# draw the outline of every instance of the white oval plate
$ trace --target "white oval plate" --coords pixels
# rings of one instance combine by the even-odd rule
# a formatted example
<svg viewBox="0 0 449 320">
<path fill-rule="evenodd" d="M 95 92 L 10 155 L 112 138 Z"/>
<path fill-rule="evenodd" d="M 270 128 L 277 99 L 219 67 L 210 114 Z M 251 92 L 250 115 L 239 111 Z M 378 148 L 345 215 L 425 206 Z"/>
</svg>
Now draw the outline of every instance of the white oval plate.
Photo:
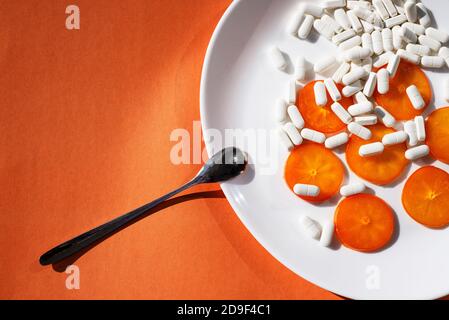
<svg viewBox="0 0 449 320">
<path fill-rule="evenodd" d="M 221 186 L 236 213 L 254 236 L 275 258 L 299 275 L 319 286 L 343 296 L 356 299 L 433 299 L 449 294 L 449 230 L 431 230 L 413 221 L 405 212 L 399 200 L 406 176 L 394 186 L 383 188 L 368 184 L 375 194 L 384 199 L 392 206 L 397 216 L 397 232 L 390 246 L 381 252 L 370 254 L 359 253 L 335 244 L 332 249 L 320 247 L 317 242 L 307 239 L 301 234 L 298 219 L 303 212 L 309 214 L 321 222 L 332 217 L 337 200 L 316 207 L 299 199 L 289 191 L 283 179 L 283 164 L 288 155 L 286 151 L 274 148 L 268 153 L 269 167 L 260 156 L 264 152 L 262 146 L 266 144 L 259 134 L 259 148 L 254 150 L 255 142 L 225 141 L 225 129 L 242 129 L 262 133 L 275 128 L 273 117 L 273 105 L 276 98 L 286 96 L 288 83 L 292 76 L 275 70 L 267 57 L 267 49 L 276 44 L 294 60 L 300 53 L 312 62 L 336 52 L 336 48 L 325 39 L 313 35 L 311 41 L 301 41 L 286 34 L 285 27 L 298 0 L 240 0 L 232 3 L 217 27 L 210 43 L 204 65 L 201 87 L 201 113 L 203 129 L 209 154 L 220 148 L 222 144 L 230 145 L 234 144 L 246 151 L 254 163 L 243 176 Z M 449 19 L 445 16 L 449 10 L 449 2 L 444 0 L 422 1 L 431 9 L 440 28 L 449 31 Z M 442 98 L 443 78 L 448 77 L 446 68 L 443 72 L 427 72 L 434 87 L 436 106 L 447 105 Z M 431 163 L 449 172 L 447 165 L 435 162 Z M 418 166 L 414 163 L 407 174 L 407 178 Z M 347 179 L 357 179 L 353 174 L 349 173 Z M 338 154 L 343 160 L 343 153 Z"/>
</svg>

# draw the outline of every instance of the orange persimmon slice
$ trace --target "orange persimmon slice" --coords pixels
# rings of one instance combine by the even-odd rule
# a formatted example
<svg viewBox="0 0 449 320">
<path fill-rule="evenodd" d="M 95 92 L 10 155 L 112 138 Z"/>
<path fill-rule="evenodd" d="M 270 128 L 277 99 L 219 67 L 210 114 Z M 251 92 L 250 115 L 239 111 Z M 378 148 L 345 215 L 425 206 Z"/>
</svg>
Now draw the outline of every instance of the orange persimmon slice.
<svg viewBox="0 0 449 320">
<path fill-rule="evenodd" d="M 326 106 L 322 107 L 318 106 L 315 101 L 314 86 L 317 81 L 312 81 L 306 85 L 303 89 L 299 91 L 297 100 L 299 109 L 305 121 L 306 127 L 312 129 L 325 133 L 334 133 L 343 130 L 346 126 L 334 113 L 331 109 L 331 107 L 334 102 L 328 92 L 327 94 L 328 102 Z M 352 98 L 344 97 L 338 102 L 346 109 L 354 103 Z M 337 84 L 338 89 L 342 92 L 343 86 Z"/>
<path fill-rule="evenodd" d="M 438 160 L 449 164 L 449 107 L 439 109 L 435 110 L 428 118 L 426 123 L 427 139 L 426 143 L 430 148 L 431 155 Z"/>
<path fill-rule="evenodd" d="M 383 95 L 379 94 L 376 90 L 374 97 L 378 105 L 382 106 L 394 116 L 398 120 L 410 120 L 424 112 L 426 108 L 418 110 L 414 109 L 408 97 L 406 90 L 410 85 L 416 85 L 422 96 L 426 104 L 426 107 L 430 104 L 432 97 L 432 90 L 429 81 L 427 77 L 420 67 L 406 61 L 402 61 L 394 78 L 390 80 L 390 89 L 388 93 Z"/>
<path fill-rule="evenodd" d="M 395 132 L 395 130 L 386 127 L 381 124 L 377 124 L 377 125 L 367 127 L 372 131 L 372 138 L 369 140 L 364 140 L 354 135 L 351 136 L 346 149 L 346 160 L 351 170 L 360 177 L 376 185 L 386 185 L 391 183 L 401 176 L 402 173 L 409 163 L 409 162 L 405 157 L 405 153 L 407 149 L 405 143 L 391 146 L 386 146 L 384 152 L 381 154 L 369 157 L 361 157 L 359 154 L 360 147 L 366 144 L 377 142 L 381 142 L 384 135 Z"/>
<path fill-rule="evenodd" d="M 391 208 L 381 199 L 375 196 L 367 194 L 359 194 L 345 199 L 340 202 L 336 210 L 334 218 L 336 236 L 344 246 L 362 252 L 372 252 L 377 251 L 387 245 L 393 235 L 394 227 L 394 216 Z"/>
<path fill-rule="evenodd" d="M 432 166 L 428 166 L 419 169 L 409 178 L 404 187 L 402 195 L 402 203 L 409 216 L 419 223 L 431 228 L 441 228 L 449 225 L 449 174 L 441 169 Z"/>
<path fill-rule="evenodd" d="M 309 197 L 301 196 L 302 199 L 311 202 L 322 202 L 329 199 L 339 191 L 344 177 L 344 167 L 340 159 L 322 145 L 307 142 L 295 148 L 291 153 L 287 161 L 285 169 L 285 179 L 289 187 L 293 191 L 295 184 L 310 184 L 320 187 L 320 194 L 316 197 Z"/>
</svg>

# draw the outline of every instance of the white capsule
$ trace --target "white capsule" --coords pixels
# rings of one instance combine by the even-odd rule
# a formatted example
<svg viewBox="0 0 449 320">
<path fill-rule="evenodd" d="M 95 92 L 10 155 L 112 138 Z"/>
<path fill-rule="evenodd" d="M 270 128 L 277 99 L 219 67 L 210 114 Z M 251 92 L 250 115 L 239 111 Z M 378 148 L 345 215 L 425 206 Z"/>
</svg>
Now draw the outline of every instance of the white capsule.
<svg viewBox="0 0 449 320">
<path fill-rule="evenodd" d="M 388 72 L 390 76 L 390 78 L 394 78 L 398 69 L 398 67 L 400 63 L 400 57 L 397 55 L 393 55 L 395 56 L 392 56 L 388 64 L 386 69 Z"/>
<path fill-rule="evenodd" d="M 352 29 L 350 29 L 337 34 L 332 37 L 332 41 L 337 45 L 357 35 L 355 33 Z"/>
<path fill-rule="evenodd" d="M 335 104 L 332 104 L 331 108 L 334 113 L 343 123 L 348 124 L 352 122 L 353 118 L 341 104 L 337 102 L 333 103 Z"/>
<path fill-rule="evenodd" d="M 314 65 L 314 69 L 315 73 L 322 74 L 335 67 L 335 66 L 337 62 L 335 56 L 329 56 L 325 58 L 324 58 Z"/>
<path fill-rule="evenodd" d="M 412 105 L 416 110 L 420 110 L 424 108 L 426 106 L 423 98 L 417 87 L 414 85 L 410 85 L 406 90 L 408 97 Z"/>
<path fill-rule="evenodd" d="M 346 61 L 356 61 L 365 59 L 371 56 L 372 53 L 371 52 L 369 49 L 360 47 L 361 46 L 358 46 L 348 50 L 344 53 L 344 57 Z"/>
<path fill-rule="evenodd" d="M 366 33 L 371 34 L 375 29 L 375 28 L 372 24 L 367 22 L 363 20 L 360 20 L 361 23 L 363 27 L 363 32 Z"/>
<path fill-rule="evenodd" d="M 357 81 L 357 82 L 351 84 L 344 87 L 342 91 L 344 97 L 350 97 L 361 91 L 362 91 L 363 87 L 361 81 Z"/>
<path fill-rule="evenodd" d="M 344 28 L 339 25 L 334 18 L 326 14 L 322 16 L 321 20 L 330 28 L 336 33 L 339 33 L 344 31 Z"/>
<path fill-rule="evenodd" d="M 296 102 L 297 89 L 296 84 L 296 82 L 297 81 L 293 80 L 289 82 L 288 91 L 288 97 L 287 101 L 291 104 L 295 104 Z"/>
<path fill-rule="evenodd" d="M 427 56 L 431 54 L 431 49 L 427 46 L 420 45 L 416 44 L 408 44 L 406 48 L 406 51 L 419 56 Z"/>
<path fill-rule="evenodd" d="M 325 134 L 322 133 L 318 131 L 306 128 L 301 131 L 301 136 L 306 140 L 314 142 L 319 144 L 323 144 L 325 142 L 326 138 Z"/>
<path fill-rule="evenodd" d="M 377 106 L 374 110 L 374 112 L 382 123 L 387 127 L 391 128 L 395 126 L 396 124 L 396 120 L 388 111 L 383 108 L 379 106 Z"/>
<path fill-rule="evenodd" d="M 390 17 L 394 17 L 398 15 L 398 13 L 396 7 L 391 0 L 382 0 L 383 3 L 386 9 L 389 14 Z"/>
<path fill-rule="evenodd" d="M 426 28 L 430 26 L 431 24 L 431 19 L 429 14 L 426 8 L 422 3 L 417 3 L 419 4 L 416 4 L 418 12 L 419 23 Z"/>
<path fill-rule="evenodd" d="M 404 9 L 406 17 L 407 17 L 408 21 L 413 23 L 417 21 L 418 15 L 417 11 L 416 2 L 414 1 L 406 1 L 404 5 Z"/>
<path fill-rule="evenodd" d="M 292 18 L 287 28 L 287 32 L 292 35 L 296 36 L 299 29 L 301 25 L 305 18 L 304 13 L 302 10 L 300 10 L 296 12 Z"/>
<path fill-rule="evenodd" d="M 335 72 L 332 77 L 332 80 L 337 83 L 341 83 L 344 76 L 349 72 L 350 68 L 350 64 L 346 62 L 343 62 L 340 66 Z"/>
<path fill-rule="evenodd" d="M 335 31 L 330 24 L 327 23 L 321 19 L 318 19 L 314 21 L 313 27 L 314 27 L 316 31 L 326 38 L 330 40 L 331 40 L 335 32 Z"/>
<path fill-rule="evenodd" d="M 367 157 L 377 155 L 383 153 L 383 152 L 385 148 L 383 144 L 379 142 L 375 142 L 370 144 L 364 145 L 359 148 L 359 155 L 362 157 Z"/>
<path fill-rule="evenodd" d="M 378 68 L 379 68 L 385 65 L 389 62 L 390 59 L 393 54 L 392 52 L 387 52 L 383 54 L 379 56 L 378 56 L 374 59 L 373 66 L 373 67 Z"/>
<path fill-rule="evenodd" d="M 294 193 L 301 196 L 313 197 L 317 197 L 320 193 L 320 189 L 319 187 L 315 185 L 303 184 L 296 184 L 294 187 Z"/>
<path fill-rule="evenodd" d="M 389 146 L 403 143 L 407 141 L 408 136 L 405 131 L 398 131 L 393 133 L 387 134 L 383 137 L 382 142 L 385 146 Z"/>
<path fill-rule="evenodd" d="M 365 95 L 363 92 L 357 92 L 359 93 L 355 94 L 353 98 L 356 104 L 366 102 L 370 101 L 369 100 Z"/>
<path fill-rule="evenodd" d="M 338 101 L 342 99 L 342 98 L 341 94 L 336 85 L 332 79 L 328 78 L 329 79 L 324 80 L 324 82 L 326 89 L 333 101 Z"/>
<path fill-rule="evenodd" d="M 403 46 L 402 32 L 402 28 L 400 26 L 396 26 L 392 28 L 393 36 L 393 45 L 395 50 L 398 50 L 402 48 Z"/>
<path fill-rule="evenodd" d="M 326 106 L 327 102 L 328 102 L 326 88 L 323 82 L 319 81 L 314 84 L 314 89 L 315 101 L 318 106 Z"/>
<path fill-rule="evenodd" d="M 364 183 L 360 182 L 356 182 L 348 185 L 343 186 L 340 190 L 340 194 L 344 197 L 348 197 L 354 195 L 359 194 L 364 192 L 366 188 L 366 186 Z"/>
<path fill-rule="evenodd" d="M 387 70 L 385 69 L 380 69 L 377 73 L 377 89 L 380 94 L 385 94 L 389 92 L 389 74 Z"/>
<path fill-rule="evenodd" d="M 341 8 L 346 6 L 346 0 L 326 0 L 328 1 L 324 1 L 321 3 L 321 7 L 324 9 L 334 9 Z"/>
<path fill-rule="evenodd" d="M 393 43 L 393 37 L 392 30 L 387 28 L 383 29 L 381 34 L 382 36 L 383 47 L 385 51 L 393 51 L 394 48 Z"/>
<path fill-rule="evenodd" d="M 402 25 L 401 32 L 402 39 L 408 43 L 416 43 L 418 39 L 417 35 L 410 29 L 407 27 Z"/>
<path fill-rule="evenodd" d="M 287 62 L 285 58 L 283 53 L 281 52 L 279 48 L 275 47 L 272 47 L 270 51 L 270 55 L 273 66 L 280 70 L 280 71 L 284 71 L 285 70 L 287 66 Z"/>
<path fill-rule="evenodd" d="M 428 29 L 427 27 L 425 34 L 430 37 L 442 43 L 445 43 L 449 41 L 449 34 L 443 31 L 430 27 Z"/>
<path fill-rule="evenodd" d="M 375 54 L 378 55 L 382 54 L 384 51 L 382 35 L 380 31 L 379 30 L 375 30 L 372 34 L 373 49 Z"/>
<path fill-rule="evenodd" d="M 427 46 L 433 50 L 433 51 L 437 52 L 439 51 L 441 47 L 441 43 L 438 41 L 430 37 L 423 35 L 421 36 L 419 36 L 418 40 L 421 45 L 423 45 Z"/>
<path fill-rule="evenodd" d="M 298 31 L 298 38 L 302 39 L 306 39 L 309 35 L 313 26 L 314 20 L 315 20 L 313 16 L 309 15 L 305 15 L 305 17 Z"/>
<path fill-rule="evenodd" d="M 291 141 L 294 145 L 298 145 L 302 144 L 303 140 L 303 139 L 300 133 L 293 123 L 289 122 L 288 121 L 285 125 L 284 123 L 283 129 L 288 136 Z"/>
<path fill-rule="evenodd" d="M 325 141 L 325 147 L 329 149 L 333 149 L 343 145 L 347 143 L 349 139 L 349 137 L 347 133 L 346 132 L 342 132 L 342 133 L 336 135 L 328 138 Z"/>
<path fill-rule="evenodd" d="M 344 76 L 342 80 L 343 84 L 348 85 L 349 85 L 367 76 L 368 74 L 365 69 L 361 68 L 362 67 L 357 67 Z"/>
<path fill-rule="evenodd" d="M 425 122 L 423 116 L 418 116 L 416 117 L 415 118 L 415 122 L 416 128 L 417 138 L 419 142 L 424 142 L 426 139 L 426 133 Z"/>
<path fill-rule="evenodd" d="M 373 104 L 369 101 L 365 102 L 364 102 L 352 105 L 348 108 L 348 112 L 353 116 L 357 116 L 365 114 L 371 112 L 373 109 Z"/>
<path fill-rule="evenodd" d="M 354 0 L 348 0 L 346 6 L 347 8 L 352 10 L 353 9 L 360 7 L 368 9 L 371 9 L 371 5 L 368 1 Z"/>
<path fill-rule="evenodd" d="M 429 147 L 426 145 L 422 145 L 407 150 L 405 153 L 405 158 L 411 161 L 419 159 L 427 156 L 428 154 L 429 156 L 430 151 Z"/>
<path fill-rule="evenodd" d="M 334 17 L 339 25 L 343 27 L 346 30 L 350 30 L 351 28 L 351 24 L 344 9 L 338 9 L 334 11 Z"/>
<path fill-rule="evenodd" d="M 385 25 L 387 28 L 391 28 L 397 25 L 400 25 L 407 21 L 407 17 L 403 14 L 401 14 L 394 17 L 390 18 L 385 21 Z"/>
<path fill-rule="evenodd" d="M 306 236 L 311 238 L 317 240 L 320 238 L 322 232 L 321 227 L 317 222 L 306 216 L 302 216 L 300 219 L 300 224 L 302 229 Z"/>
<path fill-rule="evenodd" d="M 361 126 L 361 125 L 354 122 L 351 122 L 348 126 L 348 131 L 362 139 L 367 140 L 371 139 L 372 135 L 372 133 L 368 128 Z"/>
<path fill-rule="evenodd" d="M 439 50 L 439 54 L 438 55 L 444 59 L 447 66 L 449 67 L 449 48 L 445 47 L 443 47 Z"/>
<path fill-rule="evenodd" d="M 366 115 L 368 116 L 363 116 L 355 117 L 354 120 L 357 123 L 363 126 L 368 126 L 377 124 L 377 116 L 375 115 Z"/>
<path fill-rule="evenodd" d="M 358 33 L 362 32 L 363 31 L 363 27 L 359 19 L 356 15 L 352 10 L 348 10 L 350 11 L 347 11 L 347 16 L 350 22 L 353 29 Z"/>
<path fill-rule="evenodd" d="M 402 25 L 404 27 L 406 27 L 412 31 L 417 35 L 424 35 L 425 33 L 425 29 L 422 25 L 414 23 L 407 22 Z"/>
<path fill-rule="evenodd" d="M 294 105 L 290 105 L 287 110 L 287 112 L 289 116 L 291 121 L 295 126 L 296 128 L 300 130 L 304 128 L 305 122 L 298 108 Z"/>
<path fill-rule="evenodd" d="M 275 118 L 277 122 L 282 123 L 286 121 L 287 119 L 287 110 L 288 106 L 287 102 L 283 99 L 277 99 L 275 107 Z"/>
<path fill-rule="evenodd" d="M 443 91 L 444 97 L 447 103 L 448 101 L 449 103 L 449 78 L 446 78 L 444 81 L 444 89 Z"/>
<path fill-rule="evenodd" d="M 325 9 L 334 9 L 344 7 L 346 6 L 346 0 L 327 0 L 322 3 L 322 7 Z"/>
<path fill-rule="evenodd" d="M 399 49 L 396 54 L 399 56 L 400 56 L 400 58 L 405 60 L 416 65 L 417 65 L 420 63 L 421 57 L 417 55 L 402 49 Z"/>
<path fill-rule="evenodd" d="M 372 72 L 370 72 L 368 78 L 366 82 L 363 90 L 363 94 L 368 97 L 371 97 L 373 94 L 376 87 L 377 81 L 377 77 L 376 73 Z"/>
<path fill-rule="evenodd" d="M 372 2 L 375 9 L 379 16 L 384 20 L 388 19 L 390 17 L 388 12 L 383 3 L 382 0 L 373 0 Z"/>
<path fill-rule="evenodd" d="M 371 34 L 367 33 L 364 33 L 361 38 L 362 40 L 362 47 L 369 50 L 371 56 L 374 52 L 373 45 Z"/>
<path fill-rule="evenodd" d="M 299 56 L 297 60 L 295 66 L 295 77 L 297 81 L 303 81 L 306 79 L 307 73 L 307 63 L 304 57 L 303 56 Z"/>
<path fill-rule="evenodd" d="M 323 247 L 330 247 L 332 243 L 335 227 L 333 219 L 328 219 L 323 225 L 322 231 L 320 239 L 320 245 Z"/>
<path fill-rule="evenodd" d="M 278 137 L 281 142 L 286 148 L 289 152 L 290 151 L 294 148 L 294 145 L 290 139 L 287 134 L 283 129 L 279 128 L 277 130 Z"/>
<path fill-rule="evenodd" d="M 341 51 L 345 51 L 353 48 L 360 45 L 362 42 L 362 40 L 360 36 L 357 35 L 353 37 L 340 43 L 339 48 Z"/>
<path fill-rule="evenodd" d="M 364 20 L 370 23 L 374 21 L 373 13 L 368 9 L 361 7 L 357 7 L 352 10 L 357 17 L 362 20 Z"/>
<path fill-rule="evenodd" d="M 430 68 L 441 68 L 445 65 L 445 61 L 442 57 L 436 56 L 425 56 L 421 58 L 421 62 L 422 66 Z"/>
<path fill-rule="evenodd" d="M 302 8 L 305 13 L 314 17 L 319 18 L 323 15 L 324 9 L 321 7 L 317 5 L 310 3 L 304 3 Z"/>
<path fill-rule="evenodd" d="M 408 139 L 407 142 L 409 146 L 413 147 L 417 145 L 418 144 L 418 140 L 417 135 L 415 122 L 412 120 L 410 121 L 405 122 L 404 126 L 404 130 L 407 134 L 408 135 Z"/>
</svg>

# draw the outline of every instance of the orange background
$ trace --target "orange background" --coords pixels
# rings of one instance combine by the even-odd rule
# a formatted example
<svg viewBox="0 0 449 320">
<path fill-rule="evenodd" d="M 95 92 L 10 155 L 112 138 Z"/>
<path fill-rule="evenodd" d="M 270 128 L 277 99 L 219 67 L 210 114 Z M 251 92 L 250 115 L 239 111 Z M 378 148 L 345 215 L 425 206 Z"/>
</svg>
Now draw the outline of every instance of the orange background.
<svg viewBox="0 0 449 320">
<path fill-rule="evenodd" d="M 148 299 L 330 299 L 338 297 L 299 278 L 270 256 L 253 238 L 237 218 L 217 186 L 197 188 L 192 196 L 178 199 L 178 203 L 142 220 L 98 245 L 75 262 L 81 273 L 81 290 L 67 290 L 65 286 L 66 273 L 38 265 L 38 256 L 55 245 L 147 202 L 188 180 L 199 169 L 198 165 L 174 166 L 170 161 L 170 134 L 175 127 L 192 130 L 193 120 L 199 120 L 199 87 L 201 68 L 208 42 L 216 24 L 231 0 L 131 0 L 82 0 L 70 1 L 8 0 L 0 2 L 0 143 L 1 223 L 0 298 L 63 299 L 107 298 Z M 77 3 L 81 12 L 81 31 L 68 31 L 65 27 L 65 7 Z"/>
</svg>

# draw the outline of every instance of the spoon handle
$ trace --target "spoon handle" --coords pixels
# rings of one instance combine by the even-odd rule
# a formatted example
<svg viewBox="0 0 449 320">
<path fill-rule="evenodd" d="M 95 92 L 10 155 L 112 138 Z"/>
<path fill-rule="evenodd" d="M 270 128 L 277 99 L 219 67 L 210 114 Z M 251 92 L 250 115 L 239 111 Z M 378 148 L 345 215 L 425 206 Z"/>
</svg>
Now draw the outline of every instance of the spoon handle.
<svg viewBox="0 0 449 320">
<path fill-rule="evenodd" d="M 151 209 L 179 193 L 189 188 L 202 182 L 200 177 L 197 177 L 179 188 L 145 205 L 108 222 L 82 234 L 66 242 L 59 245 L 42 255 L 39 260 L 41 265 L 47 265 L 59 262 L 88 247 L 98 241 L 107 237 L 126 225 L 138 219 Z"/>
</svg>

